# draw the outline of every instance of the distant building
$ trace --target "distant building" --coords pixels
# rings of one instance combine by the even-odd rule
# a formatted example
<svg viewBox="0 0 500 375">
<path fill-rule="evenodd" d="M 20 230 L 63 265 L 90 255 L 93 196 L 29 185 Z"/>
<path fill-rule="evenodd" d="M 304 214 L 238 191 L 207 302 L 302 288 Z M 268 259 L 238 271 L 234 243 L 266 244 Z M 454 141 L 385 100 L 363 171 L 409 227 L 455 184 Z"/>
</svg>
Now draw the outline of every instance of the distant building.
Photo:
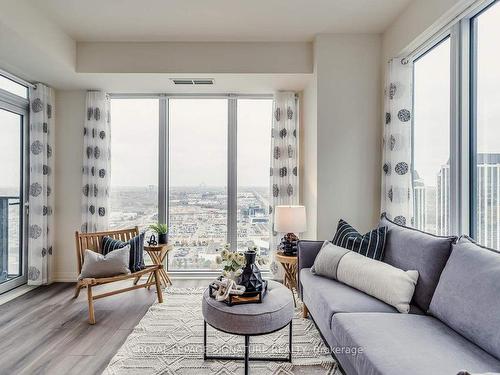
<svg viewBox="0 0 500 375">
<path fill-rule="evenodd" d="M 478 242 L 489 247 L 500 249 L 500 154 L 478 154 L 477 157 L 477 214 L 476 218 L 477 222 L 477 230 L 476 234 Z"/>
<path fill-rule="evenodd" d="M 447 164 L 442 166 L 437 176 L 436 201 L 436 235 L 446 235 L 450 234 L 450 167 L 449 162 Z"/>
<path fill-rule="evenodd" d="M 477 209 L 476 218 L 477 224 L 476 233 L 477 241 L 486 246 L 500 249 L 500 153 L 491 154 L 481 153 L 477 155 L 477 186 L 476 197 Z M 436 177 L 435 199 L 431 197 L 431 192 L 434 188 L 426 185 L 424 180 L 415 172 L 414 185 L 414 213 L 415 227 L 422 230 L 431 231 L 439 235 L 447 235 L 451 233 L 450 220 L 450 167 L 449 162 L 441 167 Z M 435 201 L 435 226 L 433 224 L 434 218 L 430 218 L 430 209 Z"/>
<path fill-rule="evenodd" d="M 414 225 L 416 229 L 422 230 L 426 230 L 426 189 L 423 178 L 422 180 L 416 171 L 414 173 L 413 187 L 414 191 Z"/>
</svg>

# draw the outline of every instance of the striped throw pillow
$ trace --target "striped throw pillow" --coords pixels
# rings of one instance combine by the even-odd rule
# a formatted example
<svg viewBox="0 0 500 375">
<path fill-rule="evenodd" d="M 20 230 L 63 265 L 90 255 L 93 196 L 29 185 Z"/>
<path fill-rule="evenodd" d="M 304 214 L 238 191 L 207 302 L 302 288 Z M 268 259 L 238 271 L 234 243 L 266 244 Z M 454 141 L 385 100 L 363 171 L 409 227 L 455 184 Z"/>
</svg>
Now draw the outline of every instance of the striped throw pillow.
<svg viewBox="0 0 500 375">
<path fill-rule="evenodd" d="M 143 252 L 144 254 L 144 242 L 145 232 L 143 232 L 126 242 L 120 241 L 107 236 L 103 237 L 102 242 L 103 256 L 114 250 L 122 248 L 129 244 L 130 244 L 129 268 L 132 273 L 137 272 L 145 268 L 144 259 Z"/>
<path fill-rule="evenodd" d="M 387 231 L 387 227 L 381 227 L 374 229 L 363 235 L 361 234 L 345 221 L 341 219 L 338 224 L 336 233 L 332 241 L 333 244 L 356 252 L 367 257 L 377 260 L 382 260 L 384 254 Z"/>
</svg>

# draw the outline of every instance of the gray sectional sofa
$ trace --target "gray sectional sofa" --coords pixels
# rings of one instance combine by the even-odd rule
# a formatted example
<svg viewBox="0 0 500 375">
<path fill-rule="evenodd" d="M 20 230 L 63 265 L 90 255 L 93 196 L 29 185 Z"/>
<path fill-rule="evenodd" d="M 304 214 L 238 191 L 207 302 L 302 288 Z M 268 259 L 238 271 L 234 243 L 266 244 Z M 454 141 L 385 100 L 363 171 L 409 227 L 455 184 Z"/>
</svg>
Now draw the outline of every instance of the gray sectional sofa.
<svg viewBox="0 0 500 375">
<path fill-rule="evenodd" d="M 405 270 L 414 269 L 419 271 L 419 277 L 409 314 L 400 314 L 392 307 L 362 292 L 336 281 L 311 273 L 310 269 L 322 245 L 323 241 L 300 241 L 298 245 L 299 293 L 312 318 L 346 374 L 421 375 L 455 375 L 463 370 L 473 373 L 500 373 L 500 253 L 480 246 L 467 237 L 440 237 L 398 225 L 382 217 L 380 225 L 389 227 L 383 261 Z"/>
</svg>

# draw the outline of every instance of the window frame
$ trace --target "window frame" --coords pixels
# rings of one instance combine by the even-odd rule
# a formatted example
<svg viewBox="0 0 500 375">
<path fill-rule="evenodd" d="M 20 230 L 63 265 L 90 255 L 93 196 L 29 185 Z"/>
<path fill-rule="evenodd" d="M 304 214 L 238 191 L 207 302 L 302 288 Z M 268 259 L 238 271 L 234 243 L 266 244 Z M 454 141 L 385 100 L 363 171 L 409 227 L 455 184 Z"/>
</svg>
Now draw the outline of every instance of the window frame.
<svg viewBox="0 0 500 375">
<path fill-rule="evenodd" d="M 500 4 L 500 0 L 484 0 L 469 7 L 448 24 L 446 24 L 427 40 L 410 53 L 407 58 L 414 62 L 437 45 L 449 35 L 451 43 L 450 76 L 450 193 L 451 197 L 450 208 L 450 235 L 457 235 L 466 234 L 476 239 L 477 209 L 476 195 L 477 191 L 477 170 L 476 166 L 477 158 L 477 53 L 477 20 L 480 15 L 496 4 Z M 414 150 L 414 140 L 412 136 L 412 158 Z"/>
<path fill-rule="evenodd" d="M 166 93 L 145 94 L 137 93 L 110 93 L 110 99 L 136 99 L 153 98 L 159 100 L 159 107 L 158 132 L 159 140 L 158 145 L 159 149 L 158 172 L 158 220 L 169 224 L 169 190 L 170 186 L 169 175 L 169 118 L 169 99 L 228 99 L 227 159 L 227 190 L 228 194 L 227 205 L 227 242 L 231 244 L 232 248 L 236 249 L 237 245 L 237 160 L 238 147 L 237 142 L 237 135 L 238 123 L 237 119 L 238 109 L 238 99 L 273 100 L 273 94 L 202 94 L 188 93 L 184 94 Z M 192 277 L 206 277 L 221 273 L 218 271 L 186 269 L 188 270 L 173 270 L 168 272 L 173 276 Z M 168 258 L 163 265 L 168 268 Z M 262 270 L 265 274 L 270 271 Z"/>
<path fill-rule="evenodd" d="M 29 138 L 29 98 L 24 98 L 7 91 L 0 88 L 0 110 L 4 110 L 19 115 L 21 119 L 20 133 L 20 195 L 19 200 L 21 207 L 19 229 L 20 227 L 19 238 L 20 275 L 0 284 L 0 294 L 7 292 L 21 285 L 26 284 L 28 271 L 28 242 L 27 237 L 28 217 L 29 211 L 28 207 L 29 165 L 29 154 L 28 150 Z M 0 70 L 0 74 L 11 80 L 24 86 L 29 87 L 21 80 L 13 79 L 11 74 L 7 75 L 6 72 Z"/>
</svg>

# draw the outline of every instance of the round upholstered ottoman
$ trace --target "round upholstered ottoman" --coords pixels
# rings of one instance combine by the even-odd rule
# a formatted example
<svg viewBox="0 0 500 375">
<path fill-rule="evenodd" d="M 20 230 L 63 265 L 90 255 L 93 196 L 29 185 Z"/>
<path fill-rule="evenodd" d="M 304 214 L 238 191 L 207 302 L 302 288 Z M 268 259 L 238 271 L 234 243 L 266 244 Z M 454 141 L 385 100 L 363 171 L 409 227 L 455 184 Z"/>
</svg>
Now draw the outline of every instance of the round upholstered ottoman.
<svg viewBox="0 0 500 375">
<path fill-rule="evenodd" d="M 204 320 L 204 359 L 241 360 L 245 360 L 245 374 L 248 374 L 248 360 L 284 361 L 291 362 L 292 348 L 292 321 L 294 313 L 294 302 L 292 292 L 281 284 L 273 281 L 268 281 L 268 290 L 266 295 L 261 303 L 246 304 L 229 306 L 210 297 L 208 288 L 203 295 L 202 308 Z M 289 354 L 287 358 L 249 358 L 249 337 L 271 333 L 282 329 L 289 326 Z M 234 357 L 211 356 L 207 355 L 207 324 L 218 330 L 231 334 L 240 335 L 245 336 L 245 354 L 244 358 Z"/>
</svg>

